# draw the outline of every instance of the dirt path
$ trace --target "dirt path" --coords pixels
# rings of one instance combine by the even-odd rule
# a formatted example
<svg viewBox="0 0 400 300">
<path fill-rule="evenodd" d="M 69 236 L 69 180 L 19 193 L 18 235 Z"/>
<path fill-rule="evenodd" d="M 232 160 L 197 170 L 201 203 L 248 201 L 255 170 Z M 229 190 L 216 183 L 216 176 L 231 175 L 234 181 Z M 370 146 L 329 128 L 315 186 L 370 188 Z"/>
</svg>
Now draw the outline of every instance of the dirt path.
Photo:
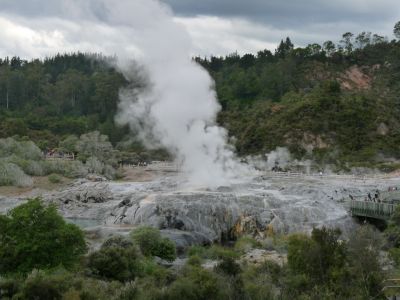
<svg viewBox="0 0 400 300">
<path fill-rule="evenodd" d="M 34 197 L 43 193 L 43 192 L 57 190 L 67 185 L 74 180 L 67 178 L 63 177 L 61 183 L 51 183 L 46 175 L 42 177 L 33 177 L 33 185 L 30 187 L 24 187 L 4 186 L 0 186 L 0 195 L 4 196 L 17 197 L 23 197 L 21 196 L 30 197 Z"/>
</svg>

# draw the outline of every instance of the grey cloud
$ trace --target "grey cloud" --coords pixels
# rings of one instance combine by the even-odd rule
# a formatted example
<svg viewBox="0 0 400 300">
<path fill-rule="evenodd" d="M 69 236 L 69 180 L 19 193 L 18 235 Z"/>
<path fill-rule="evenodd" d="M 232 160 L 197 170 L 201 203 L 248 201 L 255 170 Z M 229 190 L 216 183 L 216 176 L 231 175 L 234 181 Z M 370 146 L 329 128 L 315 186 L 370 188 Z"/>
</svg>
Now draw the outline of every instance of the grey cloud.
<svg viewBox="0 0 400 300">
<path fill-rule="evenodd" d="M 400 2 L 397 0 L 356 0 L 352 1 L 340 0 L 304 0 L 300 1 L 290 0 L 217 0 L 161 0 L 171 6 L 175 13 L 184 16 L 209 15 L 224 17 L 238 17 L 245 18 L 252 21 L 270 25 L 280 29 L 287 29 L 296 26 L 302 27 L 311 23 L 319 23 L 348 22 L 369 24 L 373 27 L 380 23 L 400 19 Z"/>
</svg>

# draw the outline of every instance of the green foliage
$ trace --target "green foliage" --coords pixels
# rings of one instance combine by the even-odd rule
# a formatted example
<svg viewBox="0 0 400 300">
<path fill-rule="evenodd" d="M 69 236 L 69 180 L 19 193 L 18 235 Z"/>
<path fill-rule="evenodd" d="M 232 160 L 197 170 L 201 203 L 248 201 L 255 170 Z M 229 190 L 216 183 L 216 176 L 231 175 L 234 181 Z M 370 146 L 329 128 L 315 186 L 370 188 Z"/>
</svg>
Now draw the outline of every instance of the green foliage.
<svg viewBox="0 0 400 300">
<path fill-rule="evenodd" d="M 198 267 L 190 267 L 185 269 L 183 274 L 175 281 L 171 285 L 167 290 L 163 299 L 185 299 L 189 300 L 202 299 L 229 299 L 229 287 L 225 286 L 221 279 L 213 273 Z"/>
<path fill-rule="evenodd" d="M 4 162 L 0 160 L 0 186 L 13 186 L 24 187 L 31 186 L 33 183 L 32 179 L 28 176 L 16 165 L 12 163 L 10 163 Z"/>
<path fill-rule="evenodd" d="M 237 276 L 241 271 L 240 265 L 231 257 L 224 257 L 221 262 L 219 262 L 217 266 L 215 268 L 216 271 L 231 276 Z"/>
<path fill-rule="evenodd" d="M 0 274 L 15 273 L 26 273 L 35 268 L 49 269 L 61 265 L 67 268 L 71 268 L 77 263 L 79 259 L 86 251 L 86 246 L 83 232 L 75 225 L 66 223 L 62 217 L 58 214 L 54 206 L 45 207 L 39 199 L 31 199 L 25 204 L 20 205 L 12 210 L 6 215 L 0 215 Z"/>
<path fill-rule="evenodd" d="M 395 24 L 393 32 L 396 38 L 399 39 L 400 39 L 400 21 Z"/>
<path fill-rule="evenodd" d="M 338 241 L 340 233 L 338 230 L 324 228 L 320 229 L 314 229 L 311 237 L 304 235 L 294 235 L 290 237 L 288 248 L 288 266 L 294 276 L 292 278 L 292 285 L 298 288 L 302 287 L 308 289 L 316 285 L 334 285 L 346 278 L 346 251 L 345 244 Z"/>
<path fill-rule="evenodd" d="M 62 299 L 63 293 L 67 291 L 70 284 L 73 278 L 71 274 L 61 270 L 52 274 L 48 275 L 43 271 L 37 270 L 33 270 L 27 277 L 23 283 L 19 291 L 12 299 L 38 299 L 49 300 Z"/>
<path fill-rule="evenodd" d="M 88 258 L 88 267 L 93 275 L 103 278 L 121 281 L 127 281 L 132 280 L 139 274 L 138 259 L 140 256 L 137 249 L 133 246 L 127 247 L 119 247 L 114 245 L 108 246 L 110 245 L 104 246 L 99 250 L 90 254 Z"/>
<path fill-rule="evenodd" d="M 176 256 L 176 248 L 173 242 L 166 238 L 162 238 L 159 230 L 151 227 L 143 226 L 132 231 L 131 236 L 132 240 L 138 245 L 142 253 L 146 256 L 157 256 L 161 258 L 166 260 L 171 261 L 175 260 Z"/>
<path fill-rule="evenodd" d="M 80 160 L 85 161 L 90 157 L 94 157 L 103 162 L 105 162 L 116 159 L 114 157 L 115 155 L 112 144 L 109 141 L 107 136 L 101 134 L 97 131 L 93 131 L 95 132 L 90 132 L 82 135 L 76 145 L 76 151 L 78 151 Z"/>
<path fill-rule="evenodd" d="M 256 240 L 252 237 L 248 236 L 243 236 L 237 240 L 234 247 L 235 251 L 236 251 L 243 254 L 250 251 L 251 249 L 256 248 L 261 248 L 261 243 Z"/>
<path fill-rule="evenodd" d="M 313 230 L 311 237 L 304 235 L 294 235 L 289 238 L 288 259 L 289 274 L 287 278 L 288 294 L 293 296 L 300 291 L 303 299 L 333 299 L 337 296 L 341 299 L 353 299 L 353 297 L 360 297 L 360 299 L 383 298 L 382 292 L 383 274 L 382 268 L 379 262 L 379 253 L 382 240 L 379 232 L 363 225 L 350 236 L 348 243 L 338 240 L 340 232 L 336 230 L 323 228 Z"/>
<path fill-rule="evenodd" d="M 55 184 L 61 183 L 62 182 L 62 178 L 59 175 L 55 174 L 50 174 L 48 177 L 49 182 Z"/>
<path fill-rule="evenodd" d="M 363 298 L 377 297 L 383 297 L 382 292 L 384 276 L 381 265 L 379 261 L 380 252 L 382 248 L 383 242 L 381 234 L 375 229 L 369 226 L 363 226 L 359 228 L 350 236 L 348 244 L 348 253 L 350 272 L 354 278 L 353 280 L 354 284 L 358 289 Z"/>
<path fill-rule="evenodd" d="M 388 223 L 388 225 L 385 231 L 385 235 L 391 247 L 400 248 L 400 206 L 396 206 L 395 210 L 390 219 Z"/>
</svg>

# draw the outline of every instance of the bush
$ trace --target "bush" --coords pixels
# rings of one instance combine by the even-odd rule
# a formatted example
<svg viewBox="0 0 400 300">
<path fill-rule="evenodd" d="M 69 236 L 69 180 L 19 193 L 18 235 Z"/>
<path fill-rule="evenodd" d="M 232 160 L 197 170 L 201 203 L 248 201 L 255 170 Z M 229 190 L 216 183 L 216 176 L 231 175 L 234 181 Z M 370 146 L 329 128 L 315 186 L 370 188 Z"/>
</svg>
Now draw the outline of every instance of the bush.
<svg viewBox="0 0 400 300">
<path fill-rule="evenodd" d="M 234 259 L 239 257 L 241 255 L 240 254 L 230 249 L 217 245 L 212 245 L 208 250 L 208 257 L 212 259 L 217 259 L 232 258 Z"/>
<path fill-rule="evenodd" d="M 220 262 L 218 264 L 215 268 L 216 271 L 231 276 L 237 276 L 241 271 L 240 265 L 232 258 L 230 257 L 226 257 L 228 258 L 225 258 Z"/>
<path fill-rule="evenodd" d="M 33 180 L 28 176 L 16 165 L 12 163 L 9 163 L 0 161 L 0 186 L 10 186 L 27 187 L 32 185 L 33 184 Z"/>
<path fill-rule="evenodd" d="M 137 276 L 138 272 L 138 252 L 135 247 L 123 248 L 112 246 L 108 247 L 103 247 L 98 251 L 94 252 L 88 256 L 88 266 L 91 271 L 93 275 L 108 279 L 112 279 L 120 281 L 124 281 L 133 280 Z"/>
<path fill-rule="evenodd" d="M 76 145 L 76 149 L 79 154 L 78 156 L 80 160 L 85 161 L 91 157 L 95 157 L 103 163 L 108 164 L 112 164 L 110 165 L 116 164 L 115 153 L 112 144 L 108 141 L 108 136 L 100 134 L 97 130 L 93 132 L 90 132 L 86 134 L 81 135 L 79 140 Z"/>
<path fill-rule="evenodd" d="M 119 290 L 118 291 L 116 296 L 115 299 L 122 300 L 130 300 L 137 299 L 139 294 L 139 291 L 137 286 L 135 282 L 129 282 L 127 283 L 126 283 L 124 287 L 123 287 Z"/>
<path fill-rule="evenodd" d="M 87 168 L 89 173 L 102 174 L 104 169 L 104 165 L 100 160 L 95 157 L 91 156 L 86 161 L 85 165 Z"/>
<path fill-rule="evenodd" d="M 166 260 L 173 261 L 176 257 L 176 248 L 173 242 L 166 238 L 162 238 L 159 230 L 151 227 L 144 226 L 136 229 L 132 231 L 131 236 L 134 242 L 137 243 L 142 253 L 146 256 L 157 256 L 161 258 Z"/>
<path fill-rule="evenodd" d="M 63 293 L 67 291 L 72 281 L 73 275 L 64 271 L 60 271 L 52 274 L 47 274 L 43 271 L 39 270 L 33 270 L 27 277 L 20 290 L 13 298 L 18 299 L 30 299 L 51 300 L 62 299 Z"/>
<path fill-rule="evenodd" d="M 62 183 L 62 177 L 58 175 L 53 173 L 54 174 L 49 175 L 48 178 L 49 182 L 55 184 Z"/>
<path fill-rule="evenodd" d="M 255 248 L 261 248 L 261 243 L 257 241 L 253 238 L 249 236 L 243 236 L 237 240 L 234 247 L 235 251 L 236 251 L 243 254 Z"/>
<path fill-rule="evenodd" d="M 40 149 L 31 141 L 17 141 L 12 138 L 8 138 L 4 139 L 0 139 L 0 157 L 7 157 L 13 155 L 23 159 L 30 160 L 38 160 L 42 159 L 42 153 Z"/>
<path fill-rule="evenodd" d="M 0 276 L 0 299 L 11 299 L 14 295 L 18 293 L 19 290 L 22 283 L 20 279 L 18 278 L 1 278 Z"/>
<path fill-rule="evenodd" d="M 83 164 L 82 162 L 78 161 L 66 161 L 57 160 L 53 161 L 43 161 L 43 167 L 45 171 L 46 174 L 57 173 L 55 174 L 60 174 L 66 177 L 70 178 L 74 178 L 85 177 L 88 173 L 87 169 Z"/>
<path fill-rule="evenodd" d="M 108 239 L 103 243 L 102 248 L 116 247 L 121 248 L 129 248 L 133 246 L 133 245 L 132 241 L 121 236 L 115 236 Z"/>
<path fill-rule="evenodd" d="M 44 175 L 44 171 L 40 159 L 39 161 L 23 159 L 15 155 L 12 155 L 4 159 L 4 161 L 15 164 L 16 165 L 22 169 L 26 174 L 33 176 L 40 176 Z"/>
<path fill-rule="evenodd" d="M 189 257 L 187 261 L 187 264 L 193 266 L 201 266 L 202 262 L 202 258 L 197 255 L 193 255 Z"/>
<path fill-rule="evenodd" d="M 163 298 L 164 299 L 185 299 L 189 300 L 196 299 L 230 299 L 229 295 L 230 291 L 229 285 L 215 274 L 205 270 L 200 267 L 190 267 L 185 269 L 183 274 L 176 281 L 171 284 Z"/>
<path fill-rule="evenodd" d="M 45 207 L 40 200 L 36 198 L 11 210 L 7 215 L 0 215 L 0 274 L 15 273 L 19 272 L 26 273 L 35 268 L 47 269 L 62 265 L 68 268 L 72 267 L 87 250 L 83 232 L 75 225 L 66 223 L 64 219 L 58 214 L 56 208 L 52 206 Z"/>
</svg>

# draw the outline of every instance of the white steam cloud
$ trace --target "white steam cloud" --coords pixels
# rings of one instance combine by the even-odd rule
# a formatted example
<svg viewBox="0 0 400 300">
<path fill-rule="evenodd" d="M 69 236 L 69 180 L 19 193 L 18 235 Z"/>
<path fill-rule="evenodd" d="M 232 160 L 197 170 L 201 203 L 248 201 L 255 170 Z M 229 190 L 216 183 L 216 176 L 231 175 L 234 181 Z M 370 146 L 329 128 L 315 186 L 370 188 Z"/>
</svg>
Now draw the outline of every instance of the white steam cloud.
<svg viewBox="0 0 400 300">
<path fill-rule="evenodd" d="M 135 87 L 122 91 L 120 97 L 121 101 L 118 119 L 120 123 L 130 125 L 147 145 L 154 146 L 160 145 L 170 150 L 181 165 L 182 170 L 187 173 L 191 184 L 206 186 L 215 186 L 227 184 L 240 172 L 244 172 L 244 166 L 238 163 L 232 149 L 227 142 L 227 134 L 226 130 L 216 125 L 216 117 L 220 108 L 213 88 L 214 84 L 207 72 L 191 60 L 190 51 L 192 47 L 190 38 L 181 25 L 174 22 L 171 13 L 155 1 L 150 1 L 152 6 L 151 13 L 148 17 L 149 24 L 141 23 L 145 30 L 136 37 L 136 44 L 141 51 L 140 63 L 144 66 L 147 73 L 147 88 L 139 90 Z M 132 68 L 121 66 L 128 79 L 132 77 Z"/>
<path fill-rule="evenodd" d="M 54 0 L 52 4 L 54 12 L 42 18 L 24 18 L 18 15 L 11 18 L 0 13 L 0 25 L 4 25 L 5 30 L 0 33 L 0 37 L 10 40 L 15 38 L 15 54 L 30 57 L 53 55 L 58 52 L 67 52 L 79 50 L 85 52 L 100 52 L 118 57 L 118 67 L 132 83 L 131 87 L 121 92 L 120 111 L 117 118 L 119 122 L 130 126 L 148 146 L 162 146 L 170 150 L 187 174 L 191 184 L 202 186 L 215 186 L 227 184 L 238 174 L 244 171 L 244 167 L 235 158 L 234 152 L 227 142 L 227 132 L 216 124 L 216 116 L 220 108 L 213 88 L 214 84 L 207 72 L 191 60 L 192 40 L 181 23 L 174 21 L 172 11 L 166 6 L 155 0 Z M 137 78 L 144 78 L 144 86 L 137 87 Z"/>
</svg>

